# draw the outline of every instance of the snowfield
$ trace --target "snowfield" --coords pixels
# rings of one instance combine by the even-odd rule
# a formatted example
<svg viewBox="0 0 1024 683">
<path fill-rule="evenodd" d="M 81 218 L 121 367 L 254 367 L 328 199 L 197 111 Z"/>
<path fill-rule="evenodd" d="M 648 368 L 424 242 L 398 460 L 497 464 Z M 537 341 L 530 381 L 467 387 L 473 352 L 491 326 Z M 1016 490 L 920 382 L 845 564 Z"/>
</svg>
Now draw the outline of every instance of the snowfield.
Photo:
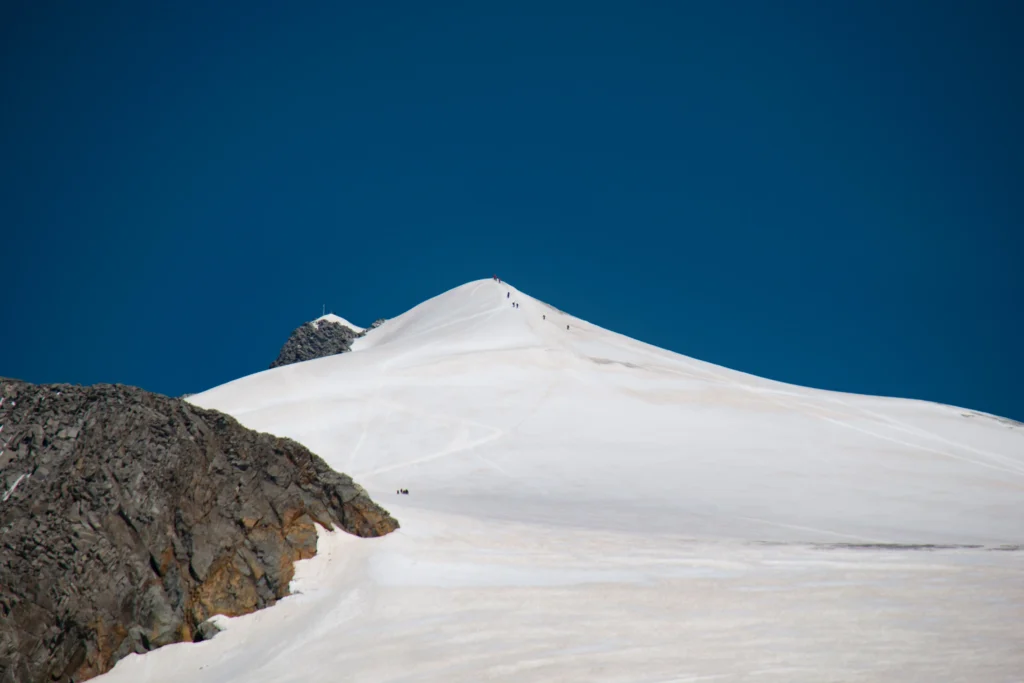
<svg viewBox="0 0 1024 683">
<path fill-rule="evenodd" d="M 354 478 L 399 519 L 403 529 L 378 540 L 322 531 L 318 556 L 298 564 L 293 595 L 253 615 L 220 621 L 226 630 L 208 643 L 174 645 L 121 661 L 102 683 L 182 681 L 622 681 L 652 683 L 695 681 L 1024 681 L 1024 425 L 974 411 L 924 402 L 819 391 L 770 381 L 661 350 L 571 317 L 501 282 L 471 282 L 427 301 L 355 341 L 353 352 L 260 372 L 188 398 L 195 404 L 228 412 L 252 428 L 296 439 Z"/>
</svg>

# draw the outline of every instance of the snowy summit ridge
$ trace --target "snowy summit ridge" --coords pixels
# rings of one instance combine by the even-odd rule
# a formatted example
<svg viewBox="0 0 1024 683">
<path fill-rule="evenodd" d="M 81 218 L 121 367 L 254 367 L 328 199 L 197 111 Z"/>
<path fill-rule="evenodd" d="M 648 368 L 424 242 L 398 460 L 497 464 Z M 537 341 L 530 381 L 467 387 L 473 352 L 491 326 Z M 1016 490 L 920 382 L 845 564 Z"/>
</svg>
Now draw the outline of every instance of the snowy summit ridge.
<svg viewBox="0 0 1024 683">
<path fill-rule="evenodd" d="M 295 439 L 362 485 L 400 519 L 402 530 L 371 542 L 321 533 L 322 552 L 295 574 L 302 596 L 285 599 L 257 620 L 243 616 L 187 660 L 162 651 L 119 663 L 108 681 L 303 681 L 343 671 L 358 680 L 742 680 L 756 672 L 761 681 L 880 680 L 1006 680 L 1024 669 L 1018 629 L 1022 619 L 1024 546 L 1024 426 L 964 409 L 926 402 L 820 391 L 755 377 L 648 345 L 565 314 L 496 279 L 469 282 L 424 302 L 351 343 L 351 351 L 250 375 L 189 398 L 194 404 L 227 412 L 248 427 Z"/>
<path fill-rule="evenodd" d="M 343 318 L 333 313 L 327 313 L 313 321 L 314 325 L 318 326 L 323 322 L 335 323 L 351 329 L 355 332 L 360 333 L 365 331 L 365 329 L 355 325 Z"/>
</svg>

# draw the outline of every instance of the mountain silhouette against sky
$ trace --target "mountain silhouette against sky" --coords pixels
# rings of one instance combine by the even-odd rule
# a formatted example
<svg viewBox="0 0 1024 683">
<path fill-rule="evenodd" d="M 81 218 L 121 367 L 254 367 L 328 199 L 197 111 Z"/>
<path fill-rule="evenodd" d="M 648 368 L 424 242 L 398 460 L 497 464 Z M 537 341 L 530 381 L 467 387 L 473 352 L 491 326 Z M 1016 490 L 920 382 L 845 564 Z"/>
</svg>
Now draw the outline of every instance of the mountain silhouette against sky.
<svg viewBox="0 0 1024 683">
<path fill-rule="evenodd" d="M 197 406 L 225 411 L 250 428 L 297 440 L 360 484 L 400 520 L 402 528 L 378 540 L 321 531 L 318 556 L 297 564 L 292 596 L 254 615 L 216 621 L 225 630 L 208 643 L 171 646 L 120 661 L 103 683 L 179 681 L 305 681 L 343 674 L 355 680 L 645 680 L 740 678 L 753 670 L 769 681 L 819 681 L 824 677 L 883 681 L 908 670 L 918 678 L 998 680 L 1024 668 L 1016 627 L 1024 601 L 1019 576 L 1024 538 L 1024 425 L 966 408 L 925 402 L 822 391 L 767 380 L 646 345 L 559 310 L 506 283 L 488 279 L 468 282 L 418 305 L 354 340 L 350 351 L 252 374 L 188 398 Z"/>
</svg>

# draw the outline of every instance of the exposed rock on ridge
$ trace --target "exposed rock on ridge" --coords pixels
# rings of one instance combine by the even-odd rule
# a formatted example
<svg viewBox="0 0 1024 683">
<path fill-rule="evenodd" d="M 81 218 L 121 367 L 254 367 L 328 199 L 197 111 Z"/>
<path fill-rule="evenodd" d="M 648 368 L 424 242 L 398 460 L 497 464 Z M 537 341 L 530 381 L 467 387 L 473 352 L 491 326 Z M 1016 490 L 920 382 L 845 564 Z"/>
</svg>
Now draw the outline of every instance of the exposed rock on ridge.
<svg viewBox="0 0 1024 683">
<path fill-rule="evenodd" d="M 384 323 L 386 319 L 378 319 L 366 330 L 358 331 L 334 321 L 322 319 L 307 323 L 295 329 L 281 350 L 278 357 L 269 367 L 272 368 L 342 353 L 350 351 L 353 341 Z"/>
<path fill-rule="evenodd" d="M 399 525 L 348 477 L 335 472 L 299 443 L 246 429 L 229 416 L 128 386 L 35 385 L 0 378 L 0 570 L 0 682 L 81 681 L 109 670 L 119 658 L 174 642 L 204 639 L 215 631 L 206 620 L 214 614 L 239 615 L 270 605 L 287 593 L 295 561 L 315 555 L 317 538 L 314 522 L 365 537 L 384 535 Z"/>
</svg>

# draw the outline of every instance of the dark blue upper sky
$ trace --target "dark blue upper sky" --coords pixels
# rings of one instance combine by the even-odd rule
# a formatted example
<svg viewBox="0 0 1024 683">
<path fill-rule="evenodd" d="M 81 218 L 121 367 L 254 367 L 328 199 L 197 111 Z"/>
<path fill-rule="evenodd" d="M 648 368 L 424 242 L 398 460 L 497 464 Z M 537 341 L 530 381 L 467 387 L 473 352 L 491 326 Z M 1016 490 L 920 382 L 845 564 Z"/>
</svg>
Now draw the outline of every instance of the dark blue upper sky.
<svg viewBox="0 0 1024 683">
<path fill-rule="evenodd" d="M 3 279 L 0 374 L 38 382 L 122 382 L 169 394 L 200 390 L 267 367 L 294 326 L 319 315 L 321 304 L 359 324 L 394 315 L 451 287 L 495 272 L 530 294 L 595 323 L 675 351 L 764 376 L 816 387 L 935 400 L 1024 419 L 1024 161 L 1021 2 L 586 2 L 64 3 L 16 0 L 0 7 L 0 257 Z"/>
</svg>

